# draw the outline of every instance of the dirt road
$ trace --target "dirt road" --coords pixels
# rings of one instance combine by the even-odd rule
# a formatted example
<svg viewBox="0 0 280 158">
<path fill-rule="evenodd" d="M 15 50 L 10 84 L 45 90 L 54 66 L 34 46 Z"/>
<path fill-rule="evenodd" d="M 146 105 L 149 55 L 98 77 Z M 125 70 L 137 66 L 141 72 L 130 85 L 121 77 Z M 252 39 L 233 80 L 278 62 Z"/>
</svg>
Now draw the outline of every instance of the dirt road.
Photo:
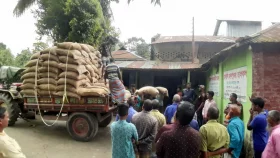
<svg viewBox="0 0 280 158">
<path fill-rule="evenodd" d="M 78 142 L 72 139 L 68 134 L 66 128 L 65 122 L 58 122 L 55 126 L 51 127 L 46 126 L 39 120 L 28 122 L 21 120 L 19 120 L 14 127 L 10 127 L 4 130 L 6 133 L 17 140 L 27 158 L 111 158 L 111 143 L 110 130 L 109 126 L 105 128 L 101 128 L 95 138 L 90 142 Z"/>
</svg>

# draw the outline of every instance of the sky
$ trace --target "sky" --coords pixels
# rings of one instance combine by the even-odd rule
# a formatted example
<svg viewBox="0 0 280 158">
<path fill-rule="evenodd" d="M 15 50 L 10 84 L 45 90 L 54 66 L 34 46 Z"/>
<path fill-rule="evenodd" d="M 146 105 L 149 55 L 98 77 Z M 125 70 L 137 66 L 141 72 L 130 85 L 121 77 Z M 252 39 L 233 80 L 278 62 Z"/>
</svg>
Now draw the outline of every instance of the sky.
<svg viewBox="0 0 280 158">
<path fill-rule="evenodd" d="M 233 0 L 235 1 L 224 0 L 161 0 L 161 6 L 155 6 L 149 2 L 151 0 L 134 0 L 129 4 L 127 4 L 127 0 L 120 0 L 120 3 L 112 3 L 111 5 L 114 16 L 113 25 L 121 31 L 120 40 L 124 42 L 127 38 L 134 37 L 141 37 L 150 43 L 151 37 L 159 33 L 164 36 L 191 35 L 192 33 L 192 16 L 195 20 L 195 35 L 213 35 L 214 30 L 217 19 L 246 20 L 252 20 L 263 21 L 263 29 L 267 28 L 273 22 L 280 22 L 279 9 L 280 1 L 276 0 Z M 35 24 L 36 22 L 30 10 L 29 10 L 22 16 L 18 18 L 14 17 L 12 12 L 18 0 L 0 0 L 0 17 L 1 21 L 0 26 L 0 41 L 7 45 L 11 50 L 14 55 L 27 48 L 31 48 L 37 37 Z M 219 34 L 223 35 L 223 31 Z"/>
</svg>

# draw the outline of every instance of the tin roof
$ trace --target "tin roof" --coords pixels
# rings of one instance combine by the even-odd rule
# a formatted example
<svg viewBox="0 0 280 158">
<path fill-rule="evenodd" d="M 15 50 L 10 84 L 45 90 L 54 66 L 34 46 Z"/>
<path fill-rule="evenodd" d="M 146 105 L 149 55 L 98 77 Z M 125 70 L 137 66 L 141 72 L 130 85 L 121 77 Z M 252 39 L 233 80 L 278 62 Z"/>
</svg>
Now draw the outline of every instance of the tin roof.
<svg viewBox="0 0 280 158">
<path fill-rule="evenodd" d="M 211 42 L 215 43 L 217 42 L 230 43 L 234 43 L 236 38 L 231 37 L 217 36 L 194 36 L 195 42 Z M 192 42 L 192 36 L 161 36 L 154 42 L 152 44 L 164 43 L 177 42 Z"/>
<path fill-rule="evenodd" d="M 171 62 L 153 61 L 115 61 L 115 65 L 116 63 L 120 68 L 129 69 L 156 69 L 160 70 L 173 69 L 173 70 L 178 69 L 193 69 L 200 68 L 201 66 L 201 64 L 192 63 L 188 62 Z"/>
<path fill-rule="evenodd" d="M 116 60 L 121 60 L 123 61 L 132 60 L 136 61 L 134 60 L 142 61 L 147 60 L 137 55 L 127 51 L 128 50 L 118 50 L 113 52 L 112 53 L 112 57 Z"/>
</svg>

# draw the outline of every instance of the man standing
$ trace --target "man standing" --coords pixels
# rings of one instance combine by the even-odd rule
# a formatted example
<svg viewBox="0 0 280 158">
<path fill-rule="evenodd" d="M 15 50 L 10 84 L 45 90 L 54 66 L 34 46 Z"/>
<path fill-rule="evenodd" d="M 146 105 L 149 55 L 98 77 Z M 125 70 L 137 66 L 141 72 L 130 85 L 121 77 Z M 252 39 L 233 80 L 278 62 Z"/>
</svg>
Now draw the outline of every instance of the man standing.
<svg viewBox="0 0 280 158">
<path fill-rule="evenodd" d="M 214 158 L 220 158 L 223 153 L 227 152 L 229 144 L 230 138 L 226 127 L 216 121 L 219 117 L 219 111 L 217 107 L 212 106 L 208 108 L 207 115 L 208 122 L 200 128 L 200 132 L 202 140 L 201 152 L 202 152 L 201 157 L 205 158 L 209 157 Z"/>
<path fill-rule="evenodd" d="M 129 106 L 128 113 L 128 115 L 126 119 L 127 122 L 130 123 L 134 114 L 138 113 L 137 112 L 136 109 L 135 111 L 133 107 L 134 103 L 134 99 L 135 98 L 131 97 L 127 100 L 129 101 L 127 102 Z M 119 120 L 119 116 L 117 113 L 116 120 L 117 122 Z"/>
<path fill-rule="evenodd" d="M 212 106 L 217 107 L 217 105 L 213 98 L 214 94 L 214 92 L 212 91 L 208 91 L 206 97 L 207 95 L 207 100 L 205 102 L 202 112 L 203 118 L 203 122 L 204 120 L 203 124 L 206 123 L 207 117 L 208 117 L 207 115 L 208 109 Z"/>
<path fill-rule="evenodd" d="M 156 118 L 149 114 L 152 109 L 152 104 L 151 100 L 148 99 L 144 101 L 143 108 L 142 112 L 135 114 L 132 119 L 132 123 L 136 126 L 137 131 L 139 135 L 139 140 L 137 145 L 139 157 L 142 158 L 149 158 L 151 154 L 152 148 L 152 143 L 154 140 L 157 132 L 157 128 L 158 124 Z"/>
<path fill-rule="evenodd" d="M 207 99 L 207 97 L 205 91 L 205 87 L 204 85 L 200 85 L 199 87 L 199 91 L 200 93 L 196 103 L 196 108 L 197 108 L 196 112 L 197 116 L 197 120 L 200 127 L 201 126 L 203 125 L 203 119 L 202 110 L 204 107 L 205 102 Z"/>
<path fill-rule="evenodd" d="M 266 146 L 268 139 L 268 133 L 266 129 L 267 127 L 267 123 L 266 119 L 268 114 L 267 110 L 264 110 L 264 101 L 263 99 L 258 97 L 259 98 L 255 98 L 251 99 L 252 104 L 252 108 L 250 110 L 250 118 L 247 125 L 247 129 L 253 131 L 253 139 L 254 153 L 254 157 L 257 158 L 261 158 L 263 152 Z M 253 113 L 255 111 L 259 114 L 253 118 Z"/>
<path fill-rule="evenodd" d="M 231 104 L 229 107 L 229 116 L 230 118 L 228 126 L 227 125 L 228 132 L 230 136 L 230 143 L 228 153 L 232 155 L 232 158 L 239 158 L 243 146 L 244 136 L 245 129 L 244 128 L 244 124 L 242 120 L 240 118 L 241 111 L 241 107 L 235 104 Z"/>
<path fill-rule="evenodd" d="M 270 131 L 270 136 L 268 142 L 262 155 L 262 158 L 279 158 L 280 156 L 280 112 L 276 110 L 272 110 L 270 111 L 269 111 L 267 119 L 269 131 Z"/>
<path fill-rule="evenodd" d="M 164 115 L 166 118 L 167 124 L 171 124 L 171 121 L 176 111 L 181 99 L 179 98 L 181 97 L 177 94 L 175 94 L 173 98 L 173 104 L 168 106 L 167 107 L 164 113 Z"/>
<path fill-rule="evenodd" d="M 196 100 L 195 99 L 196 95 L 194 90 L 192 89 L 191 88 L 191 83 L 189 83 L 191 82 L 187 83 L 187 85 L 186 89 L 183 90 L 183 95 L 182 100 L 184 101 L 188 101 L 192 103 Z"/>
<path fill-rule="evenodd" d="M 157 143 L 157 154 L 158 158 L 181 158 L 185 157 L 190 158 L 197 158 L 200 154 L 199 148 L 201 147 L 201 138 L 199 132 L 190 127 L 189 125 L 193 118 L 195 112 L 195 108 L 194 105 L 188 102 L 182 102 L 178 107 L 178 109 L 176 113 L 176 119 L 178 123 L 176 124 L 175 125 L 174 130 L 167 131 L 162 134 Z"/>
<path fill-rule="evenodd" d="M 226 115 L 225 118 L 225 122 L 224 120 L 225 125 L 227 125 L 230 117 L 229 118 L 228 112 L 229 114 L 229 107 L 231 104 L 235 104 L 239 106 L 241 108 L 241 112 L 240 117 L 242 120 L 243 116 L 243 112 L 242 114 L 243 109 L 242 111 L 243 108 L 241 103 L 237 101 L 237 94 L 233 93 L 230 95 L 230 104 L 229 102 L 226 108 L 225 107 L 224 114 Z"/>
<path fill-rule="evenodd" d="M 156 118 L 158 123 L 158 125 L 157 130 L 161 129 L 166 122 L 165 116 L 161 113 L 159 111 L 160 104 L 158 100 L 154 99 L 152 102 L 153 111 L 152 109 L 150 113 L 150 114 Z M 156 152 L 155 145 L 155 141 L 153 141 L 152 150 L 153 154 L 152 152 L 152 157 L 156 157 L 155 150 Z"/>
<path fill-rule="evenodd" d="M 1 107 L 0 105 L 0 157 L 3 158 L 25 158 L 27 157 L 23 154 L 21 149 L 19 145 L 15 140 L 10 137 L 4 132 L 4 127 L 5 129 L 8 125 L 9 119 L 9 115 L 5 107 Z"/>
</svg>

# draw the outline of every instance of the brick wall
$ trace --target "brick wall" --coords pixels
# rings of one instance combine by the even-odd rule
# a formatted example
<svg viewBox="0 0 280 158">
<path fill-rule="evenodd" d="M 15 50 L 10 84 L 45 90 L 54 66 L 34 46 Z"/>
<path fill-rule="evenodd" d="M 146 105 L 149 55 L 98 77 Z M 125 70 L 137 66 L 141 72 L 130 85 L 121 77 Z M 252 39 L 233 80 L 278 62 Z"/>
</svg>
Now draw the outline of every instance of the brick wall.
<svg viewBox="0 0 280 158">
<path fill-rule="evenodd" d="M 253 55 L 253 66 L 252 64 L 253 70 L 253 92 L 256 96 L 264 98 L 266 102 L 265 109 L 271 110 L 273 109 L 280 110 L 280 57 L 280 51 L 262 51 L 258 52 L 254 52 Z"/>
</svg>

